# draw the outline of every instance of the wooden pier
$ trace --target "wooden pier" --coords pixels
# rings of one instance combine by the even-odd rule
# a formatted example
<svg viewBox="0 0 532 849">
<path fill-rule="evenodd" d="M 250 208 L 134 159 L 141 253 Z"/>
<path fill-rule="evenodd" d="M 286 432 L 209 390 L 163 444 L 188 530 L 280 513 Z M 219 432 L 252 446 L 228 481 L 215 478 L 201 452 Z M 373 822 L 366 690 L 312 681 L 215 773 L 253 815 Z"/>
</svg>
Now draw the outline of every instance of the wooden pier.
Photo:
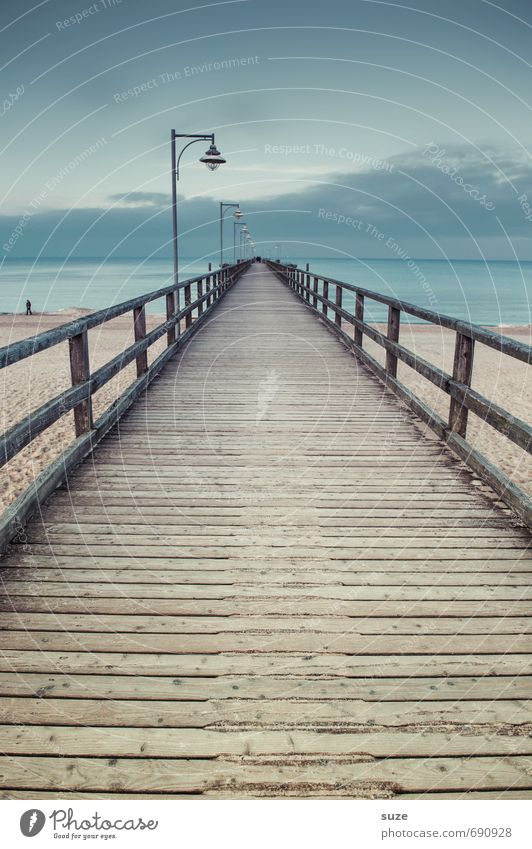
<svg viewBox="0 0 532 849">
<path fill-rule="evenodd" d="M 464 438 L 464 414 L 479 400 L 447 382 L 455 402 L 446 438 L 427 435 L 418 416 L 401 408 L 392 387 L 399 348 L 394 315 L 390 315 L 386 385 L 315 314 L 336 306 L 337 330 L 347 320 L 341 298 L 306 274 L 254 262 L 239 279 L 218 281 L 219 303 L 206 301 L 206 288 L 199 288 L 195 320 L 181 341 L 171 334 L 175 303 L 168 307 L 169 356 L 135 394 L 137 399 L 112 427 L 108 417 L 99 443 L 42 506 L 4 558 L 0 607 L 0 793 L 5 798 L 222 797 L 519 798 L 532 796 L 530 687 L 530 536 L 525 526 L 527 504 L 515 512 L 455 454 Z M 79 445 L 91 431 L 90 396 L 72 395 Z M 467 385 L 467 343 L 454 375 L 458 386 Z M 358 295 L 354 342 L 362 347 L 363 300 Z M 78 346 L 76 382 L 90 381 L 90 370 Z M 57 469 L 41 493 L 41 502 L 59 480 Z M 514 420 L 514 436 L 523 442 L 523 424 Z M 28 499 L 21 499 L 22 520 L 31 512 Z M 137 359 L 140 382 L 149 369 Z M 3 526 L 13 531 L 16 510 Z"/>
</svg>

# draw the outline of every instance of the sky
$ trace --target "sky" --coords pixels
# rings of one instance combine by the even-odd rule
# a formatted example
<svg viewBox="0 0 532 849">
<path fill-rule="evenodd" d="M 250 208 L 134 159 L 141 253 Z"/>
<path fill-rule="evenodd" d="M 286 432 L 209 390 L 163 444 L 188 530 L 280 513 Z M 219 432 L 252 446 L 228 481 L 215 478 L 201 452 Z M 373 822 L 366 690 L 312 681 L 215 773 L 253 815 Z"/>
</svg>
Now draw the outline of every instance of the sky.
<svg viewBox="0 0 532 849">
<path fill-rule="evenodd" d="M 184 152 L 178 187 L 181 255 L 217 256 L 219 201 L 239 201 L 259 253 L 269 254 L 281 242 L 285 256 L 393 257 L 400 251 L 417 258 L 508 259 L 532 260 L 532 50 L 532 1 L 446 0 L 329 0 L 325 3 L 237 0 L 212 3 L 162 0 L 40 0 L 3 0 L 0 9 L 2 103 L 0 109 L 0 258 L 171 256 L 170 129 L 180 133 L 213 133 L 227 163 L 211 173 L 198 160 L 208 146 L 201 141 Z M 232 242 L 232 227 L 226 222 L 226 245 Z"/>
</svg>

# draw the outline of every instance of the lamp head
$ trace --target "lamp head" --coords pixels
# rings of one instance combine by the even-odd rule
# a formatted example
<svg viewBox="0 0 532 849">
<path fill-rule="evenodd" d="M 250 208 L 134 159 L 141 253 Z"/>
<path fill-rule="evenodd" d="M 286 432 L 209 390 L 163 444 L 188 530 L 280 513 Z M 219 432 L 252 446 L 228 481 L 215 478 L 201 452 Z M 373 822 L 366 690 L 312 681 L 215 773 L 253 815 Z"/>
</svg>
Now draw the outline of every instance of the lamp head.
<svg viewBox="0 0 532 849">
<path fill-rule="evenodd" d="M 203 163 L 212 171 L 216 170 L 221 164 L 225 164 L 226 160 L 222 157 L 219 151 L 213 142 L 205 153 L 200 159 L 199 161 Z"/>
</svg>

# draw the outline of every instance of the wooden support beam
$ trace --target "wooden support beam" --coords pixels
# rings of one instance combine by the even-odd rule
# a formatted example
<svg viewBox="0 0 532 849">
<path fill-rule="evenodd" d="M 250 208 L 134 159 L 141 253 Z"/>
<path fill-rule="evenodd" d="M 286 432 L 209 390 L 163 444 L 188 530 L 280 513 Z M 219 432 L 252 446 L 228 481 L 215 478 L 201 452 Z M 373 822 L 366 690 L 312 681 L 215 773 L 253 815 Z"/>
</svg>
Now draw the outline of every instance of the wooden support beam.
<svg viewBox="0 0 532 849">
<path fill-rule="evenodd" d="M 362 323 L 364 319 L 364 295 L 357 292 L 355 298 L 355 318 Z M 363 347 L 363 332 L 361 328 L 355 326 L 354 339 L 356 345 L 361 348 Z"/>
<path fill-rule="evenodd" d="M 456 337 L 453 371 L 453 379 L 459 383 L 467 386 L 471 385 L 472 372 L 473 368 L 474 340 L 470 337 L 457 332 Z M 454 432 L 465 438 L 467 429 L 468 408 L 461 402 L 451 398 L 449 410 L 449 427 Z"/>
<path fill-rule="evenodd" d="M 336 285 L 336 298 L 335 302 L 337 307 L 342 308 L 342 288 L 340 285 Z M 340 311 L 335 311 L 335 322 L 336 326 L 340 328 L 342 320 Z"/>
<path fill-rule="evenodd" d="M 145 306 L 134 308 L 133 312 L 134 324 L 134 337 L 136 342 L 140 341 L 146 337 L 146 321 Z M 147 350 L 143 350 L 136 358 L 137 377 L 141 377 L 148 369 L 148 365 Z"/>
<path fill-rule="evenodd" d="M 198 305 L 198 317 L 202 315 L 204 310 L 203 301 L 199 299 L 201 299 L 203 295 L 203 280 L 198 280 L 197 285 L 197 299 L 200 301 Z"/>
<path fill-rule="evenodd" d="M 388 310 L 387 338 L 393 342 L 399 342 L 400 324 L 400 310 L 390 306 Z M 397 358 L 392 352 L 388 351 L 386 353 L 386 372 L 395 378 L 397 375 Z"/>
<path fill-rule="evenodd" d="M 190 307 L 191 303 L 191 286 L 190 284 L 184 287 L 184 299 L 185 307 Z M 189 310 L 186 315 L 185 320 L 185 326 L 188 330 L 192 323 L 192 312 L 193 311 Z"/>
<path fill-rule="evenodd" d="M 171 320 L 175 314 L 176 310 L 176 295 L 174 291 L 166 295 L 166 316 L 167 320 Z M 175 342 L 176 336 L 176 329 L 174 325 L 173 327 L 168 330 L 167 335 L 167 346 L 169 347 Z"/>
<path fill-rule="evenodd" d="M 88 341 L 88 332 L 85 330 L 69 339 L 69 345 L 70 363 L 72 386 L 76 386 L 89 380 L 90 376 L 89 348 Z M 92 427 L 92 401 L 90 397 L 86 400 L 82 401 L 74 407 L 74 419 L 76 438 L 90 431 Z"/>
<path fill-rule="evenodd" d="M 318 299 L 317 295 L 318 291 L 318 278 L 314 276 L 313 283 L 313 290 L 314 294 L 313 299 L 313 306 L 316 310 L 318 306 Z"/>
<path fill-rule="evenodd" d="M 323 280 L 323 298 L 328 301 L 329 295 L 329 284 L 327 280 Z M 326 303 L 322 303 L 322 312 L 326 319 L 328 315 Z"/>
</svg>

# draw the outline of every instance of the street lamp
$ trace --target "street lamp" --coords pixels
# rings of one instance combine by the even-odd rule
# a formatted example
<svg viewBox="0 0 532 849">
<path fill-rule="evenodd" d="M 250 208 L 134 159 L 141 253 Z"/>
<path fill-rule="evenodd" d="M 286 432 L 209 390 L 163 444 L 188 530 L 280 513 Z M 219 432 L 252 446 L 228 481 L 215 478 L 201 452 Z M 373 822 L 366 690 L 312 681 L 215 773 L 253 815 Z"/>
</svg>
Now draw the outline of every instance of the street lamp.
<svg viewBox="0 0 532 849">
<path fill-rule="evenodd" d="M 234 239 L 233 243 L 234 249 L 234 264 L 236 264 L 236 228 L 239 227 L 241 228 L 239 232 L 239 240 L 241 244 L 241 238 L 242 228 L 246 228 L 247 231 L 247 224 L 244 222 L 239 222 L 235 220 L 234 222 L 233 231 Z"/>
<path fill-rule="evenodd" d="M 249 232 L 248 226 L 244 223 L 241 227 L 240 232 L 239 247 L 240 259 L 244 258 L 244 240 Z"/>
<path fill-rule="evenodd" d="M 209 170 L 213 171 L 226 162 L 215 145 L 215 134 L 177 134 L 173 128 L 171 134 L 172 185 L 172 203 L 173 237 L 174 282 L 176 287 L 177 303 L 177 312 L 179 312 L 179 299 L 178 278 L 179 266 L 178 243 L 177 198 L 177 183 L 179 179 L 179 167 L 181 158 L 185 150 L 191 145 L 200 141 L 211 141 L 210 147 L 199 160 L 207 166 Z M 177 138 L 190 139 L 188 143 L 183 146 L 176 160 L 176 142 Z"/>
<path fill-rule="evenodd" d="M 229 208 L 236 208 L 233 214 L 235 219 L 239 219 L 243 216 L 238 203 L 226 202 L 220 202 L 220 268 L 223 264 L 223 219 Z"/>
</svg>

